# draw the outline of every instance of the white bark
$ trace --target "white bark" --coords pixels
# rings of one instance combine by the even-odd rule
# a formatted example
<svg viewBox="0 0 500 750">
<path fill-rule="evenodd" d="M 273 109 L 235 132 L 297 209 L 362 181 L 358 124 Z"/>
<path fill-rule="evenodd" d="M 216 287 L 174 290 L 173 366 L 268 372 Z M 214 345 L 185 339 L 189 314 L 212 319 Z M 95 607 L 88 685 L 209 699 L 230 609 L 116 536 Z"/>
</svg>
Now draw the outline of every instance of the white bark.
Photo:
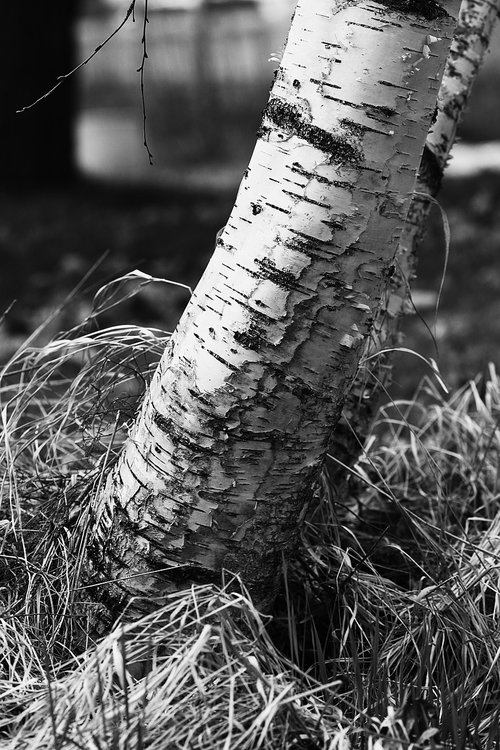
<svg viewBox="0 0 500 750">
<path fill-rule="evenodd" d="M 432 152 L 442 172 L 445 168 L 455 141 L 458 124 L 466 108 L 472 87 L 481 66 L 490 41 L 495 22 L 500 13 L 500 0 L 463 0 L 461 5 L 458 24 L 449 53 L 442 85 L 439 93 L 437 118 L 430 130 L 426 145 Z"/>
<path fill-rule="evenodd" d="M 263 607 L 272 599 L 281 557 L 295 542 L 299 517 L 305 510 L 312 481 L 320 466 L 371 325 L 403 227 L 458 10 L 458 1 L 398 0 L 346 2 L 300 0 L 251 162 L 240 187 L 235 205 L 209 266 L 184 314 L 147 393 L 137 422 L 94 510 L 102 525 L 94 564 L 103 576 L 121 580 L 107 589 L 111 597 L 159 597 L 184 582 L 217 578 L 223 568 L 239 572 Z"/>
</svg>

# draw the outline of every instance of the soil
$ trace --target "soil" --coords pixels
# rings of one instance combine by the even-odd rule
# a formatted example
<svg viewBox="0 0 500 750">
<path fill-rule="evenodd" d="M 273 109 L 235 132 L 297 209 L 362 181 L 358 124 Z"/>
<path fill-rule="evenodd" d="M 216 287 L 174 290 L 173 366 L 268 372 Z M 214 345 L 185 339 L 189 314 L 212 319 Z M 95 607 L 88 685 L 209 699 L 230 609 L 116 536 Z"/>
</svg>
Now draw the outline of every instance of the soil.
<svg viewBox="0 0 500 750">
<path fill-rule="evenodd" d="M 135 269 L 155 276 L 194 285 L 199 278 L 212 252 L 217 232 L 225 222 L 233 202 L 233 195 L 191 193 L 82 181 L 72 189 L 47 189 L 43 192 L 33 190 L 1 195 L 0 240 L 2 271 L 0 278 L 0 312 L 9 309 L 0 331 L 0 355 L 3 360 L 63 303 L 64 307 L 56 320 L 38 338 L 39 344 L 59 329 L 67 329 L 77 324 L 90 312 L 94 295 L 103 284 Z M 174 328 L 189 293 L 182 289 L 157 285 L 110 312 L 101 321 L 102 325 L 133 323 L 149 325 L 168 330 Z"/>
<path fill-rule="evenodd" d="M 484 172 L 471 177 L 445 180 L 439 201 L 450 227 L 451 239 L 446 265 L 447 250 L 442 214 L 438 207 L 433 208 L 425 240 L 420 252 L 414 290 L 428 294 L 414 294 L 418 314 L 408 317 L 402 325 L 405 336 L 403 344 L 421 354 L 435 359 L 447 385 L 451 388 L 458 387 L 477 375 L 487 373 L 489 362 L 500 367 L 500 264 L 498 258 L 500 243 L 500 216 L 497 209 L 500 201 L 500 172 Z M 394 397 L 409 397 L 423 374 L 430 374 L 429 368 L 415 357 L 407 354 L 398 354 L 395 358 L 396 363 Z M 418 298 L 433 297 L 437 299 L 444 273 L 443 287 L 437 314 L 434 306 L 418 310 Z"/>
</svg>

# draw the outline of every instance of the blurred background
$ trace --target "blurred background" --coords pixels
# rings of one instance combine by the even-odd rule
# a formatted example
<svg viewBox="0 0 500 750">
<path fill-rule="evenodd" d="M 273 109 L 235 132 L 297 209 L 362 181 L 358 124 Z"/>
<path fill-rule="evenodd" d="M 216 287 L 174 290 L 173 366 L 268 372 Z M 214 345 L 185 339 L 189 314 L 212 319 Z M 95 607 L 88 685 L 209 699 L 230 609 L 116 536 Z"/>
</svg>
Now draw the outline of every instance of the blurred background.
<svg viewBox="0 0 500 750">
<path fill-rule="evenodd" d="M 0 331 L 0 361 L 4 361 L 70 295 L 71 299 L 39 340 L 80 322 L 90 311 L 93 294 L 107 280 L 136 269 L 194 286 L 211 254 L 216 234 L 230 212 L 241 176 L 251 155 L 260 118 L 288 30 L 295 0 L 150 0 L 144 59 L 144 16 L 141 1 L 126 20 L 130 0 L 53 0 L 49 3 L 8 2 L 0 32 L 4 75 L 0 87 L 3 105 L 0 120 L 0 315 L 6 311 Z M 500 365 L 500 32 L 497 26 L 490 54 L 477 82 L 440 197 L 451 227 L 452 239 L 447 272 L 437 317 L 434 313 L 447 249 L 439 210 L 434 210 L 420 259 L 414 299 L 420 314 L 405 322 L 405 345 L 437 360 L 445 380 L 453 387 L 484 371 L 490 360 Z M 172 330 L 188 298 L 185 289 L 152 284 L 142 294 L 103 318 L 103 323 L 140 323 Z M 425 370 L 412 355 L 398 355 L 394 395 L 409 396 Z M 59 80 L 111 36 L 110 41 L 73 76 Z M 59 82 L 53 93 L 28 107 Z"/>
</svg>

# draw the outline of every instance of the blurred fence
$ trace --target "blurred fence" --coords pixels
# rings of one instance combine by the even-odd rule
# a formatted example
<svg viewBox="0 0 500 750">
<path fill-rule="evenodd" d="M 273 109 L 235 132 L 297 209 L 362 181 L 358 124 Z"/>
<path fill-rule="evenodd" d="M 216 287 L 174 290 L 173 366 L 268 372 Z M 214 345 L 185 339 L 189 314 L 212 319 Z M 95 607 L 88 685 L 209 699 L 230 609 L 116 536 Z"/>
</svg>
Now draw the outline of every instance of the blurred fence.
<svg viewBox="0 0 500 750">
<path fill-rule="evenodd" d="M 146 150 L 143 146 L 141 96 L 138 70 L 142 57 L 142 19 L 139 14 L 135 23 L 130 20 L 81 72 L 81 114 L 78 124 L 79 160 L 84 171 L 103 176 L 202 187 L 235 187 L 249 160 L 275 68 L 284 43 L 295 0 L 226 0 L 220 4 L 196 1 L 173 8 L 173 1 L 156 0 L 156 7 L 152 1 L 147 34 L 148 59 L 145 68 L 145 89 L 148 143 L 154 156 L 154 167 L 149 166 Z M 461 128 L 461 137 L 471 141 L 500 141 L 500 27 L 499 23 L 492 40 L 492 50 L 475 86 L 470 107 Z M 82 18 L 77 29 L 81 57 L 88 55 L 119 25 L 125 14 L 126 2 L 121 9 Z"/>
<path fill-rule="evenodd" d="M 293 0 L 282 0 L 271 15 L 263 13 L 260 4 L 240 1 L 230 4 L 198 7 L 192 10 L 159 10 L 151 13 L 147 31 L 148 58 L 145 69 L 145 90 L 148 142 L 154 156 L 155 167 L 149 171 L 146 152 L 142 145 L 142 120 L 140 82 L 137 71 L 142 59 L 142 19 L 128 23 L 81 73 L 81 106 L 79 155 L 84 169 L 118 176 L 156 179 L 211 180 L 231 180 L 245 168 L 253 147 L 262 109 L 265 105 L 276 62 L 284 42 L 293 8 Z M 81 57 L 89 54 L 117 27 L 123 16 L 117 12 L 80 19 L 78 34 Z"/>
</svg>

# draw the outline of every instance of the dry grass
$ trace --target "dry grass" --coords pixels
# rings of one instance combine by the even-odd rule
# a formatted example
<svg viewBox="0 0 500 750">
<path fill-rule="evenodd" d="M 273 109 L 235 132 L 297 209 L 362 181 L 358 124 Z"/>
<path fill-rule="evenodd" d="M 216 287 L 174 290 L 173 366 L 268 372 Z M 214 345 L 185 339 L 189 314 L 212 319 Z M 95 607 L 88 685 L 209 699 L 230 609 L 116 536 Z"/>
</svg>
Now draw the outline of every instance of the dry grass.
<svg viewBox="0 0 500 750">
<path fill-rule="evenodd" d="M 414 401 L 386 407 L 352 476 L 349 497 L 335 498 L 325 471 L 303 531 L 300 551 L 284 565 L 282 590 L 273 619 L 264 621 L 237 580 L 222 588 L 198 587 L 172 596 L 164 608 L 132 625 L 120 626 L 96 643 L 86 641 L 87 589 L 81 587 L 80 575 L 95 523 L 87 508 L 121 446 L 141 394 L 167 341 L 164 333 L 133 327 L 98 330 L 95 314 L 80 328 L 38 349 L 32 339 L 4 368 L 0 390 L 2 420 L 0 538 L 1 601 L 0 638 L 0 749 L 124 748 L 202 748 L 220 750 L 267 748 L 339 749 L 500 748 L 499 516 L 500 380 L 492 368 L 486 384 L 472 383 L 445 401 L 428 382 Z M 138 273 L 106 288 L 99 297 L 97 314 L 150 282 Z"/>
<path fill-rule="evenodd" d="M 1 746 L 7 748 L 50 748 L 59 747 L 108 748 L 214 748 L 305 747 L 304 741 L 317 741 L 317 746 L 334 747 L 328 740 L 342 730 L 342 718 L 339 711 L 325 703 L 324 696 L 332 691 L 332 685 L 314 685 L 276 651 L 257 612 L 243 593 L 199 587 L 171 597 L 166 607 L 135 624 L 117 628 L 94 648 L 55 669 L 38 664 L 21 679 L 0 681 L 1 708 L 0 731 L 5 738 Z M 146 655 L 148 662 L 145 678 L 138 679 L 132 675 Z"/>
<path fill-rule="evenodd" d="M 326 478 L 317 503 L 304 528 L 302 549 L 288 569 L 288 594 L 279 632 L 294 660 L 317 679 L 340 678 L 345 694 L 339 704 L 354 725 L 364 715 L 366 720 L 392 716 L 400 725 L 403 738 L 415 747 L 431 746 L 457 748 L 500 748 L 500 638 L 498 628 L 500 608 L 500 514 L 499 510 L 500 380 L 492 367 L 481 394 L 475 381 L 445 401 L 428 381 L 414 401 L 389 405 L 381 413 L 365 451 L 353 473 L 350 499 L 344 504 L 333 501 Z"/>
</svg>

